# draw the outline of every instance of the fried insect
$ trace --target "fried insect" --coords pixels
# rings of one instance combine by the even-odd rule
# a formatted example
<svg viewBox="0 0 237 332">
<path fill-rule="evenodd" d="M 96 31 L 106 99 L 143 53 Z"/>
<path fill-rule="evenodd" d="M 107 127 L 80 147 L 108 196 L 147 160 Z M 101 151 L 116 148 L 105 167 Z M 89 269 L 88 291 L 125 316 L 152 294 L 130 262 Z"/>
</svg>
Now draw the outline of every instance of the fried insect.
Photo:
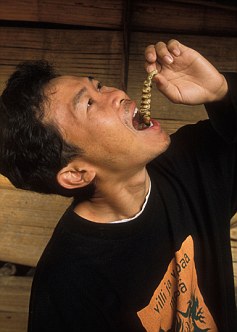
<svg viewBox="0 0 237 332">
<path fill-rule="evenodd" d="M 142 90 L 142 94 L 140 108 L 139 112 L 140 118 L 140 124 L 145 124 L 146 126 L 150 126 L 151 112 L 150 114 L 151 102 L 151 94 L 152 82 L 152 78 L 158 73 L 157 70 L 153 70 L 152 72 L 148 74 L 147 78 L 144 82 L 144 85 Z"/>
</svg>

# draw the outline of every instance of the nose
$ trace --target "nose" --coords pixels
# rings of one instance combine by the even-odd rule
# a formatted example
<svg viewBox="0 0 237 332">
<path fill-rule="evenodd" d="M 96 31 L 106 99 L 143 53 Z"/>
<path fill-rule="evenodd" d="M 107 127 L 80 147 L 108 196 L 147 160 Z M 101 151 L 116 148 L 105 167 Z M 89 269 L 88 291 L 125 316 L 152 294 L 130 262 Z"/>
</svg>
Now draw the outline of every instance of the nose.
<svg viewBox="0 0 237 332">
<path fill-rule="evenodd" d="M 104 90 L 104 95 L 106 95 L 107 102 L 115 108 L 119 108 L 121 104 L 126 98 L 125 92 L 121 90 L 111 87 L 106 87 L 106 90 Z"/>
</svg>

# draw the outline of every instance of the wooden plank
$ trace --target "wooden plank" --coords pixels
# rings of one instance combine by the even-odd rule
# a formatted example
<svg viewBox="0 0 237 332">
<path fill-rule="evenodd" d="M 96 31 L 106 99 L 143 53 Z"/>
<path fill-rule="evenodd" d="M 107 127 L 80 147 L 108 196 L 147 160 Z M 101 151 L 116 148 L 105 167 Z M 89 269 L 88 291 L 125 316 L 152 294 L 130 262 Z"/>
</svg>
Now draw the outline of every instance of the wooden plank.
<svg viewBox="0 0 237 332">
<path fill-rule="evenodd" d="M 8 189 L 14 189 L 14 187 L 7 178 L 0 174 L 0 190 L 7 188 Z"/>
<path fill-rule="evenodd" d="M 231 240 L 231 246 L 233 265 L 234 280 L 235 286 L 235 291 L 236 305 L 237 303 L 237 212 L 232 219 L 231 222 L 230 234 Z"/>
<path fill-rule="evenodd" d="M 0 27 L 0 90 L 2 90 L 5 82 L 14 69 L 16 64 L 22 61 L 38 59 L 46 59 L 55 64 L 55 65 L 62 74 L 68 74 L 85 76 L 92 75 L 101 80 L 108 85 L 118 86 L 122 85 L 120 78 L 121 74 L 123 46 L 122 36 L 120 32 L 106 31 L 90 31 L 84 30 L 79 32 L 75 30 L 34 29 L 28 28 L 10 28 Z"/>
<path fill-rule="evenodd" d="M 0 332 L 24 332 L 27 330 L 28 312 L 30 293 L 31 286 L 32 282 L 32 278 L 28 277 L 0 277 Z"/>
<path fill-rule="evenodd" d="M 237 44 L 237 37 L 231 37 L 227 38 L 223 37 L 203 36 L 177 35 L 138 32 L 133 32 L 131 35 L 129 71 L 128 93 L 131 98 L 138 101 L 138 106 L 140 102 L 142 86 L 146 76 L 144 68 L 144 50 L 147 45 L 155 43 L 160 40 L 167 41 L 172 38 L 178 39 L 181 42 L 197 50 L 206 57 L 221 71 L 237 71 L 237 49 L 232 46 Z M 186 123 L 193 123 L 206 118 L 206 114 L 203 105 L 192 107 L 194 106 L 175 105 L 166 99 L 161 93 L 157 92 L 154 85 L 152 96 L 152 115 L 156 118 L 160 119 L 167 126 L 169 133 L 173 132 L 182 125 Z"/>
<path fill-rule="evenodd" d="M 21 277 L 9 276 L 0 277 L 0 311 L 9 311 L 23 313 L 28 313 L 29 297 L 32 281 L 32 277 Z"/>
<path fill-rule="evenodd" d="M 131 16 L 130 23 L 132 30 L 146 30 L 163 32 L 204 33 L 236 34 L 237 30 L 236 10 L 236 6 L 214 3 L 210 1 L 170 1 L 139 0 L 131 2 Z M 124 0 L 82 0 L 78 2 L 71 0 L 66 1 L 62 0 L 46 0 L 42 1 L 32 0 L 9 0 L 11 1 L 0 0 L 0 20 L 38 22 L 45 22 L 76 25 L 81 26 L 100 27 L 118 29 L 122 29 L 123 4 Z"/>
<path fill-rule="evenodd" d="M 197 0 L 182 0 L 182 3 L 189 4 L 191 3 L 201 5 L 205 5 L 210 7 L 223 8 L 233 9 L 233 8 L 237 7 L 236 1 L 234 0 Z M 169 0 L 169 2 L 178 3 L 180 3 L 180 0 Z"/>
<path fill-rule="evenodd" d="M 155 114 L 154 118 L 157 118 L 163 129 L 169 134 L 171 134 L 177 131 L 177 130 L 185 125 L 196 122 L 195 120 L 195 116 L 192 117 L 194 118 L 190 120 L 186 120 L 172 119 L 174 120 L 161 119 L 159 116 L 159 112 L 156 111 L 155 107 L 154 105 L 152 112 L 152 114 L 156 113 Z M 189 111 L 200 114 L 198 120 L 204 119 L 207 117 L 204 109 L 202 108 L 196 107 Z M 171 108 L 169 109 L 172 109 L 172 105 Z"/>
<path fill-rule="evenodd" d="M 71 199 L 53 195 L 43 195 L 17 189 L 10 185 L 6 179 L 1 176 L 0 179 L 0 261 L 7 261 L 30 266 L 35 266 L 51 235 L 59 219 L 70 203 Z"/>
<path fill-rule="evenodd" d="M 233 218 L 232 217 L 231 224 L 230 232 L 231 242 L 232 252 L 234 267 L 234 274 L 237 279 L 237 212 Z"/>
<path fill-rule="evenodd" d="M 209 1 L 196 1 L 191 3 L 188 1 L 170 1 L 138 0 L 133 2 L 131 21 L 131 26 L 133 30 L 143 31 L 145 30 L 170 33 L 175 33 L 206 34 L 236 36 L 237 32 L 237 6 L 220 6 L 215 2 L 214 4 Z"/>
<path fill-rule="evenodd" d="M 24 313 L 17 313 L 9 311 L 9 312 L 4 311 L 0 311 L 0 320 L 1 332 L 26 332 L 27 330 L 28 314 Z"/>
<path fill-rule="evenodd" d="M 36 22 L 45 22 L 65 24 L 76 25 L 80 26 L 101 27 L 115 29 L 120 29 L 122 24 L 123 4 L 123 0 L 83 0 L 76 2 L 72 0 L 45 0 L 41 1 L 35 0 L 9 0 L 11 1 L 0 0 L 0 19 L 4 20 Z"/>
</svg>

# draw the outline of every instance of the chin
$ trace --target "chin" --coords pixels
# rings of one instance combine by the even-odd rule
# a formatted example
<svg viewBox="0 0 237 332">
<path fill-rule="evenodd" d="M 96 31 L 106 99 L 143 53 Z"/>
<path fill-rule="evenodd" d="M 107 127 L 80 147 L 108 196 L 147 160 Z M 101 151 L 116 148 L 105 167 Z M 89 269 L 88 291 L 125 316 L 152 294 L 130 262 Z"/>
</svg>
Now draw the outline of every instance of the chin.
<svg viewBox="0 0 237 332">
<path fill-rule="evenodd" d="M 168 134 L 166 138 L 163 142 L 159 142 L 157 145 L 157 148 L 153 155 L 149 161 L 153 160 L 154 159 L 165 152 L 168 148 L 170 144 L 171 140 Z"/>
</svg>

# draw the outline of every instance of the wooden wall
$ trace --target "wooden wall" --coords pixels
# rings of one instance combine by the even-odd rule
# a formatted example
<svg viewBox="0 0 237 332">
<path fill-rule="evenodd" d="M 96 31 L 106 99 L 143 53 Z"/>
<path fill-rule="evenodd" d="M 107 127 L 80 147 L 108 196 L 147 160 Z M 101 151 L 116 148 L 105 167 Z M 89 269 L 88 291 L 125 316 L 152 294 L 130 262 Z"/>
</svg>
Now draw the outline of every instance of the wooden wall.
<svg viewBox="0 0 237 332">
<path fill-rule="evenodd" d="M 70 0 L 0 0 L 0 92 L 16 64 L 23 60 L 38 59 L 44 58 L 53 61 L 62 74 L 93 75 L 107 85 L 111 85 L 126 89 L 131 98 L 140 101 L 141 88 L 146 75 L 144 69 L 144 47 L 159 40 L 167 41 L 173 37 L 198 50 L 222 71 L 237 71 L 237 8 L 233 1 L 166 1 L 144 0 L 131 1 L 117 0 L 82 0 L 78 2 Z M 0 261 L 8 261 L 20 264 L 35 266 L 40 255 L 51 234 L 58 219 L 71 200 L 55 196 L 45 196 L 15 189 L 6 179 L 0 176 Z M 26 331 L 29 293 L 32 278 L 16 277 L 0 277 L 0 332 Z M 174 106 L 158 93 L 153 93 L 152 109 L 154 116 L 160 119 L 165 129 L 171 133 L 184 124 L 195 122 L 206 117 L 203 107 Z M 237 249 L 235 240 L 237 236 L 236 227 L 232 226 L 233 248 Z M 237 261 L 237 254 L 235 250 L 235 261 Z"/>
</svg>

